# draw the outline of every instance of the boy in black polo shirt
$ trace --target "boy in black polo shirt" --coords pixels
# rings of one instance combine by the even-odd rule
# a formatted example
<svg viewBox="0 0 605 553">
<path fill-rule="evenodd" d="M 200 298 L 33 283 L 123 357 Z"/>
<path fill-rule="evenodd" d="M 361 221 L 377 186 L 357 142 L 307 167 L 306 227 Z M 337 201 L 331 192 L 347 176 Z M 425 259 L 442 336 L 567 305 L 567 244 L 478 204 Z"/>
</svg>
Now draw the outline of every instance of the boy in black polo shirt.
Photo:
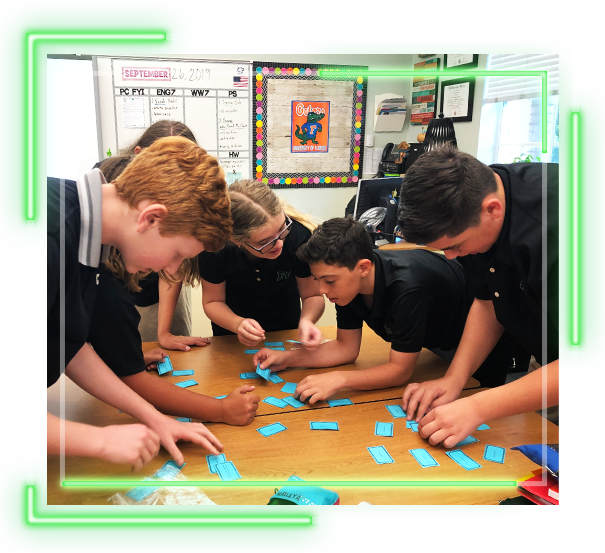
<svg viewBox="0 0 605 553">
<path fill-rule="evenodd" d="M 310 404 L 328 398 L 343 388 L 366 390 L 403 385 L 409 380 L 422 347 L 447 351 L 455 349 L 462 334 L 467 312 L 473 300 L 465 281 L 461 266 L 439 254 L 425 250 L 373 251 L 371 238 L 361 224 L 350 218 L 335 218 L 325 222 L 316 229 L 308 242 L 298 249 L 297 256 L 310 265 L 312 274 L 320 282 L 320 290 L 336 306 L 338 331 L 336 340 L 324 344 L 314 351 L 296 350 L 286 352 L 264 349 L 255 354 L 253 362 L 277 371 L 289 366 L 324 367 L 354 362 L 359 353 L 364 320 L 380 337 L 391 343 L 389 362 L 369 369 L 353 371 L 339 371 L 309 376 L 299 383 L 296 390 L 302 401 L 310 397 Z"/>
<path fill-rule="evenodd" d="M 141 420 L 145 425 L 112 426 L 101 428 L 65 421 L 65 454 L 99 457 L 114 462 L 131 463 L 135 469 L 141 468 L 157 454 L 161 442 L 180 466 L 184 459 L 174 442 L 180 439 L 194 441 L 216 454 L 223 446 L 202 424 L 183 424 L 160 413 L 118 379 L 87 343 L 89 329 L 99 276 L 99 266 L 111 244 L 119 249 L 129 272 L 150 270 L 176 272 L 184 258 L 193 257 L 205 248 L 219 250 L 230 235 L 229 205 L 224 177 L 216 159 L 184 138 L 172 137 L 160 140 L 139 156 L 115 182 L 107 184 L 98 168 L 75 182 L 48 178 L 47 275 L 48 279 L 47 340 L 47 386 L 52 385 L 63 372 L 78 385 L 99 399 Z M 60 453 L 60 419 L 48 414 L 48 454 Z"/>
<path fill-rule="evenodd" d="M 442 442 L 450 448 L 487 420 L 556 405 L 558 401 L 558 165 L 531 163 L 486 166 L 475 158 L 449 145 L 424 154 L 409 170 L 401 189 L 399 223 L 406 240 L 442 249 L 449 258 L 459 257 L 476 297 L 468 317 L 460 345 L 445 377 L 431 382 L 410 385 L 404 394 L 403 405 L 410 419 L 416 411 L 421 435 L 434 444 Z M 462 399 L 457 399 L 466 379 L 488 354 L 504 330 L 513 335 L 517 342 L 543 366 L 539 369 L 509 384 Z M 546 405 L 542 405 L 544 378 Z"/>
</svg>

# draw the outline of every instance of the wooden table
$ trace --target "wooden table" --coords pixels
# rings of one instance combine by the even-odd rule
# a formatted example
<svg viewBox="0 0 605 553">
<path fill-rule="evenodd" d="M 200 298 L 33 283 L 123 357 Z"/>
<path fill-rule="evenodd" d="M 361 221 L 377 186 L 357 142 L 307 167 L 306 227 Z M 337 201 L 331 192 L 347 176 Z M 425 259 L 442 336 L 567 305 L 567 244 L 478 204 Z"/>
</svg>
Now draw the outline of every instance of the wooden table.
<svg viewBox="0 0 605 553">
<path fill-rule="evenodd" d="M 396 487 L 338 486 L 335 481 L 433 480 L 456 481 L 481 480 L 516 481 L 537 467 L 519 452 L 508 450 L 511 446 L 542 442 L 541 427 L 544 420 L 534 412 L 489 422 L 490 429 L 472 433 L 480 442 L 461 447 L 463 451 L 482 465 L 481 469 L 468 472 L 448 458 L 443 447 L 430 445 L 405 425 L 405 419 L 393 419 L 384 406 L 392 401 L 383 400 L 349 406 L 257 416 L 249 427 L 238 427 L 212 423 L 207 425 L 225 445 L 227 459 L 233 461 L 244 480 L 268 480 L 267 487 L 201 487 L 216 504 L 262 505 L 267 503 L 275 488 L 270 481 L 285 480 L 294 474 L 306 480 L 322 480 L 330 483 L 326 487 L 337 492 L 343 505 L 368 501 L 374 504 L 495 504 L 501 499 L 518 495 L 514 485 L 503 487 L 430 486 Z M 92 489 L 84 491 L 58 487 L 58 458 L 49 458 L 48 477 L 48 504 L 104 504 L 111 495 L 124 489 Z M 68 479 L 132 478 L 129 468 L 89 459 L 66 458 L 66 474 Z M 188 463 L 182 473 L 190 480 L 204 480 L 219 481 L 218 476 L 208 474 L 205 452 L 195 445 L 183 443 L 180 447 Z M 504 466 L 482 460 L 485 444 L 492 444 L 507 448 Z M 426 448 L 441 466 L 424 469 L 407 452 L 414 448 Z M 395 464 L 377 465 L 365 447 L 384 445 L 395 460 Z M 394 438 L 374 436 L 375 421 L 394 422 Z M 338 421 L 339 432 L 309 430 L 309 421 Z M 287 427 L 286 431 L 264 438 L 256 429 L 279 421 Z M 163 450 L 143 471 L 143 475 L 151 475 L 171 457 Z M 558 443 L 558 428 L 547 420 L 547 443 Z M 475 393 L 480 390 L 467 390 L 462 395 Z"/>
<path fill-rule="evenodd" d="M 409 243 L 402 240 L 399 240 L 394 243 L 389 243 L 379 246 L 379 250 L 403 250 L 424 249 L 430 251 L 436 251 L 442 253 L 442 251 L 437 249 L 426 246 L 413 243 Z"/>
</svg>

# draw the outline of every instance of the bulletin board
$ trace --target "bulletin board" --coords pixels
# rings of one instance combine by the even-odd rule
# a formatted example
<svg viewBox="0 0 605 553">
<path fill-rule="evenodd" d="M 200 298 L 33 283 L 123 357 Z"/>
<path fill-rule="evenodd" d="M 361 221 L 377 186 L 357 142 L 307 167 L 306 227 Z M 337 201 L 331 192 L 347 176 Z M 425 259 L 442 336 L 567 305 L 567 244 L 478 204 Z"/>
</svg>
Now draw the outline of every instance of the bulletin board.
<svg viewBox="0 0 605 553">
<path fill-rule="evenodd" d="M 104 57 L 97 56 L 99 89 L 103 106 L 111 106 L 111 117 L 103 108 L 101 120 L 104 151 L 110 151 L 114 154 L 127 147 L 139 138 L 145 128 L 162 119 L 179 120 L 191 129 L 199 145 L 217 158 L 224 169 L 228 184 L 240 178 L 253 178 L 251 142 L 252 111 L 251 88 L 252 66 L 250 61 L 229 61 L 151 58 Z"/>
<path fill-rule="evenodd" d="M 251 141 L 255 147 L 255 164 L 254 173 L 257 179 L 277 189 L 339 187 L 356 186 L 362 172 L 366 112 L 367 78 L 354 72 L 368 70 L 367 66 L 353 66 L 253 61 L 253 95 L 255 99 L 253 124 Z"/>
</svg>

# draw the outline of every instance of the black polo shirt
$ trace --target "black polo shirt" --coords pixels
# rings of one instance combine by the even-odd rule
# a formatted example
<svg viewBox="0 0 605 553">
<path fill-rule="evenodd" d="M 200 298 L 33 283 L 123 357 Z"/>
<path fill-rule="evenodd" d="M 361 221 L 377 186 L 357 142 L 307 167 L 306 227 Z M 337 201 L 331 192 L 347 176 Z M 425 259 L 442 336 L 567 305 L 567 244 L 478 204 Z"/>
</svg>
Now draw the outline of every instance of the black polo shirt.
<svg viewBox="0 0 605 553">
<path fill-rule="evenodd" d="M 299 260 L 296 255 L 296 250 L 310 238 L 311 232 L 296 220 L 292 220 L 291 230 L 285 239 L 281 255 L 275 259 L 249 258 L 243 250 L 231 244 L 218 252 L 203 252 L 198 256 L 199 270 L 203 279 L 214 284 L 226 283 L 226 304 L 236 315 L 256 320 L 265 331 L 275 331 L 298 328 L 301 311 L 301 303 L 296 278 L 305 278 L 312 275 L 308 264 Z M 212 322 L 214 336 L 234 334 Z"/>
<path fill-rule="evenodd" d="M 488 252 L 459 258 L 472 289 L 477 298 L 493 302 L 497 319 L 516 340 L 521 347 L 543 364 L 558 360 L 558 164 L 519 163 L 515 164 L 489 166 L 501 177 L 504 188 L 506 207 L 504 223 L 497 241 Z M 546 350 L 543 355 L 542 347 L 543 321 L 547 338 Z M 547 283 L 546 302 L 542 301 L 544 277 Z M 545 192 L 547 216 L 543 215 L 543 191 Z M 546 183 L 542 184 L 543 169 L 546 169 Z M 543 254 L 546 258 L 546 268 L 542 264 Z"/>
<path fill-rule="evenodd" d="M 466 283 L 462 267 L 454 260 L 449 260 L 440 254 L 421 249 L 413 250 L 374 251 L 375 280 L 372 307 L 368 310 L 361 294 L 345 307 L 336 305 L 337 327 L 341 329 L 353 329 L 362 328 L 364 322 L 386 341 L 391 343 L 392 349 L 399 352 L 418 352 L 423 348 L 439 348 L 443 350 L 450 350 L 457 347 L 463 331 L 468 311 L 474 299 Z"/>
<path fill-rule="evenodd" d="M 144 371 L 145 367 L 141 338 L 138 328 L 140 320 L 140 315 L 135 306 L 135 294 L 127 289 L 127 285 L 112 273 L 103 263 L 100 269 L 97 295 L 92 315 L 88 340 L 98 355 L 112 370 L 119 377 L 129 376 Z"/>
<path fill-rule="evenodd" d="M 86 342 L 97 289 L 98 265 L 107 252 L 107 248 L 101 249 L 101 185 L 105 180 L 100 171 L 95 170 L 76 182 L 49 177 L 47 181 L 47 387 L 56 382 L 68 364 Z M 62 186 L 64 191 L 64 284 L 63 288 L 64 320 L 64 337 L 61 333 L 61 234 L 60 199 Z M 61 363 L 62 340 L 64 344 L 64 359 Z"/>
</svg>

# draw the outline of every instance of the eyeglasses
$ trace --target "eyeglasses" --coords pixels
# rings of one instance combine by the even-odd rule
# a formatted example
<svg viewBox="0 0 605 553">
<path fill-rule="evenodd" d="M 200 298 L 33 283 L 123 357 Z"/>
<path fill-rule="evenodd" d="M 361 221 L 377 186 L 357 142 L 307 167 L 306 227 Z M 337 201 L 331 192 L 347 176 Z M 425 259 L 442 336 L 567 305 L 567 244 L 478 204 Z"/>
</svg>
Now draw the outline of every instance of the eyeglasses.
<svg viewBox="0 0 605 553">
<path fill-rule="evenodd" d="M 285 213 L 285 219 L 286 227 L 281 232 L 278 237 L 270 241 L 261 247 L 259 248 L 251 245 L 247 243 L 243 243 L 247 246 L 262 254 L 266 253 L 271 250 L 278 240 L 284 240 L 287 235 L 289 234 L 292 221 Z"/>
</svg>

